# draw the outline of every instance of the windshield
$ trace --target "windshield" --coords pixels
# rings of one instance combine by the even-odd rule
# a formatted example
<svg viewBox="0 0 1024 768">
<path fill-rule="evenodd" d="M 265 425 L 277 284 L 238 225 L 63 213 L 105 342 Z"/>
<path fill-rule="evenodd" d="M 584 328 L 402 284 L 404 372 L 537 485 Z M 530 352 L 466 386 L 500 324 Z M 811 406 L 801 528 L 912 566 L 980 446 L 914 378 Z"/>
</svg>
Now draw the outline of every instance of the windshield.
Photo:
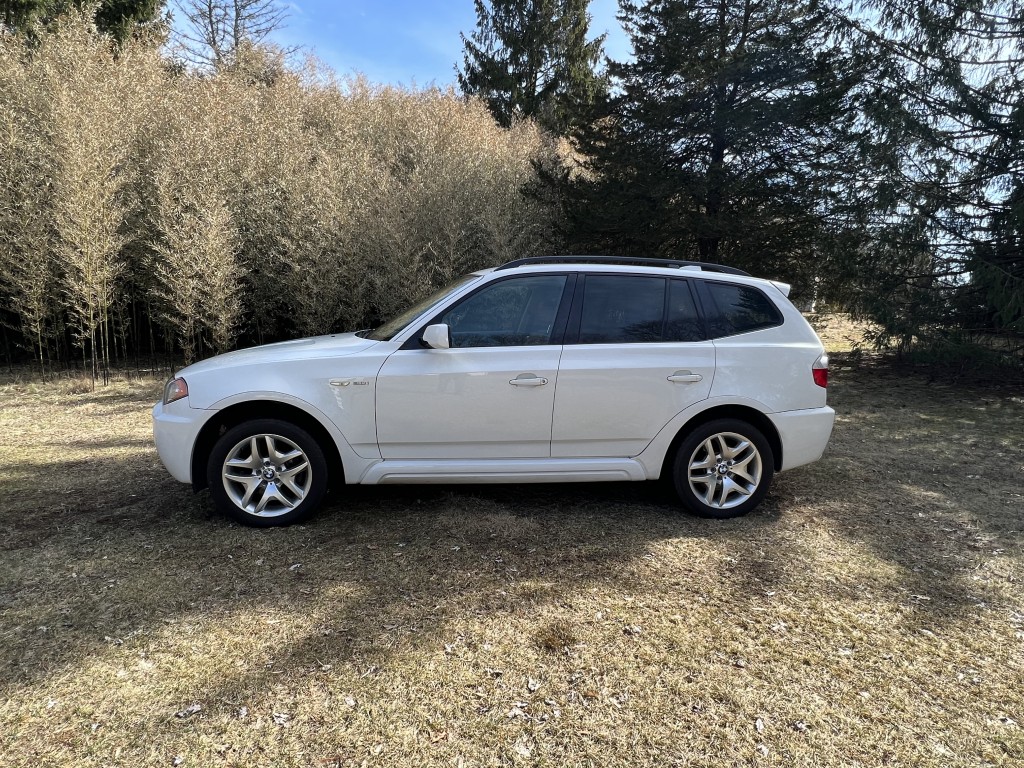
<svg viewBox="0 0 1024 768">
<path fill-rule="evenodd" d="M 479 275 L 470 274 L 462 277 L 433 293 L 421 301 L 372 331 L 359 333 L 366 338 L 379 341 L 389 341 L 417 317 L 425 313 L 449 295 L 469 282 L 479 279 Z"/>
</svg>

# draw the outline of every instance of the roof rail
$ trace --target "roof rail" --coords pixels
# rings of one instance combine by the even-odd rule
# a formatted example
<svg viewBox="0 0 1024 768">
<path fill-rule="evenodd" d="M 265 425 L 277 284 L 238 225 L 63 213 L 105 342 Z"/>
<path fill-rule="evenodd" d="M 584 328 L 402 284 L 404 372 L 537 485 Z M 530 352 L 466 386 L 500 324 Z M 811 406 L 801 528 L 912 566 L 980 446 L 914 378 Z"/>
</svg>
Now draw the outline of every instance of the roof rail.
<svg viewBox="0 0 1024 768">
<path fill-rule="evenodd" d="M 564 256 L 546 256 L 521 258 L 502 264 L 494 269 L 498 271 L 530 265 L 549 264 L 589 264 L 630 265 L 660 267 L 687 268 L 698 268 L 703 271 L 746 276 L 751 276 L 748 272 L 732 267 L 702 262 L 659 258 L 606 256 L 589 256 L 568 255 Z"/>
</svg>

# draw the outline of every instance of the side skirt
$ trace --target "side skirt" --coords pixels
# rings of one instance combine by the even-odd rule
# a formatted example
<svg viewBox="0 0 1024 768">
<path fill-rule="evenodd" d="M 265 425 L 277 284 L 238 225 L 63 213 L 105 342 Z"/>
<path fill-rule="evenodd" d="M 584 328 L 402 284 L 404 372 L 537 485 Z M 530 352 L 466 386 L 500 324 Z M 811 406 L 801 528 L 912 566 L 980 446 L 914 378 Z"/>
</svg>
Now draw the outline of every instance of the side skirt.
<svg viewBox="0 0 1024 768">
<path fill-rule="evenodd" d="M 370 466 L 359 480 L 360 484 L 381 484 L 532 483 L 589 482 L 612 481 L 641 481 L 647 479 L 646 471 L 638 461 L 626 458 L 474 460 L 384 460 Z"/>
</svg>

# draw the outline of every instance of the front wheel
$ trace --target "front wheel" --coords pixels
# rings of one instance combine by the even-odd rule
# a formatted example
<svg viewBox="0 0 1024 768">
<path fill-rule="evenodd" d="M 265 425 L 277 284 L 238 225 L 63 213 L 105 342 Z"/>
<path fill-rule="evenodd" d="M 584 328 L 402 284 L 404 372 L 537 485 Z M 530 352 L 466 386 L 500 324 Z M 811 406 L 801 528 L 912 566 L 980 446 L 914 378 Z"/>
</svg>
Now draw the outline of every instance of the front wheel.
<svg viewBox="0 0 1024 768">
<path fill-rule="evenodd" d="M 673 480 L 676 491 L 684 507 L 700 516 L 721 519 L 744 516 L 759 504 L 767 492 L 774 473 L 774 457 L 769 443 L 759 429 L 739 419 L 718 419 L 699 426 L 682 441 L 676 453 L 673 468 Z"/>
<path fill-rule="evenodd" d="M 306 431 L 288 422 L 274 419 L 261 419 L 243 423 L 225 432 L 213 447 L 207 465 L 208 484 L 215 504 L 222 511 L 237 521 L 250 526 L 265 527 L 291 524 L 307 516 L 319 506 L 325 494 L 327 485 L 327 463 L 321 447 Z"/>
</svg>

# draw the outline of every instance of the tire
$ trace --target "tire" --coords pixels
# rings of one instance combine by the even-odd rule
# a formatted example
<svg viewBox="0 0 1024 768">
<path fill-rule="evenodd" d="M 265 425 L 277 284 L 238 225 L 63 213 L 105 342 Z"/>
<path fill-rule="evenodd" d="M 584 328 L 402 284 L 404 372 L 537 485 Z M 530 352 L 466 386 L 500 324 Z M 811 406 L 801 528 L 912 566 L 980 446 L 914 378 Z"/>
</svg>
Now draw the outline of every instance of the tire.
<svg viewBox="0 0 1024 768">
<path fill-rule="evenodd" d="M 673 463 L 672 480 L 677 494 L 684 508 L 702 517 L 724 519 L 745 515 L 758 506 L 768 491 L 774 472 L 774 458 L 771 446 L 761 431 L 747 422 L 737 419 L 718 419 L 698 426 L 679 445 Z"/>
<path fill-rule="evenodd" d="M 315 439 L 304 430 L 288 422 L 274 419 L 261 419 L 245 422 L 225 432 L 214 445 L 207 463 L 207 480 L 213 500 L 218 509 L 240 523 L 251 526 L 264 527 L 289 525 L 305 518 L 320 506 L 327 488 L 327 462 L 322 449 Z"/>
</svg>

